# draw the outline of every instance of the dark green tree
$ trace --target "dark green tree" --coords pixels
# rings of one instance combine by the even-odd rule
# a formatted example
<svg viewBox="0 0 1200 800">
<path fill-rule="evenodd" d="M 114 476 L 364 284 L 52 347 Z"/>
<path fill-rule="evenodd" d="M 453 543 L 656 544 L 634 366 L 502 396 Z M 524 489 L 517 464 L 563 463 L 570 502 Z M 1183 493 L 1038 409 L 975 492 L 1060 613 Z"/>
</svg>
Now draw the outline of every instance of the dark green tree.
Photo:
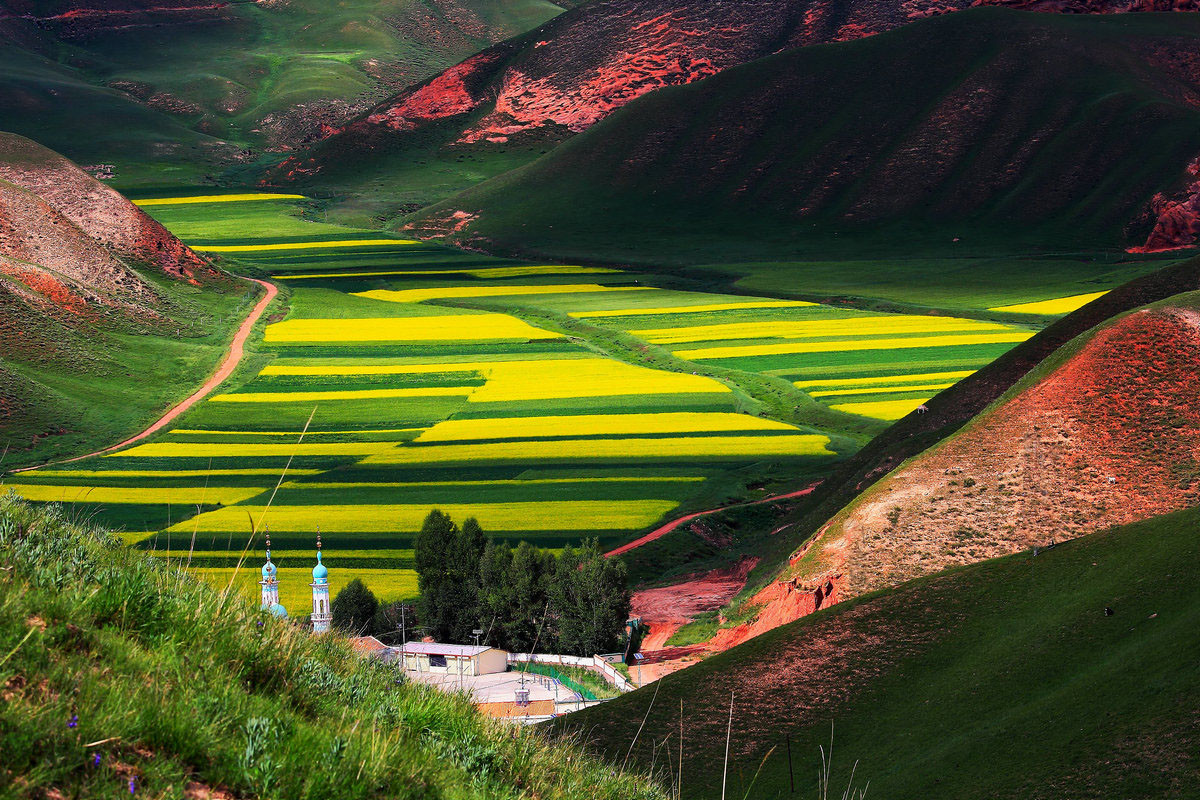
<svg viewBox="0 0 1200 800">
<path fill-rule="evenodd" d="M 378 608 L 378 600 L 360 579 L 355 579 L 338 592 L 331 605 L 332 625 L 340 630 L 355 635 L 362 635 L 372 632 L 372 624 Z"/>
<path fill-rule="evenodd" d="M 595 539 L 586 541 L 579 549 L 567 547 L 560 553 L 550 591 L 550 608 L 555 624 L 560 652 L 584 656 L 613 651 L 620 647 L 629 613 L 631 595 L 627 585 L 627 573 L 623 562 L 605 557 Z"/>
<path fill-rule="evenodd" d="M 481 625 L 481 564 L 487 544 L 486 535 L 475 518 L 468 518 L 455 538 L 453 546 L 448 552 L 450 559 L 446 571 L 449 577 L 446 590 L 443 594 L 444 602 L 449 602 L 446 614 L 448 629 L 448 641 L 466 644 L 474 642 L 472 630 Z"/>
<path fill-rule="evenodd" d="M 556 645 L 553 635 L 553 627 L 544 623 L 549 597 L 550 582 L 554 572 L 555 557 L 522 540 L 514 552 L 510 574 L 512 604 L 510 614 L 502 623 L 511 648 L 520 652 L 555 652 Z"/>
<path fill-rule="evenodd" d="M 517 651 L 509 639 L 506 622 L 515 616 L 515 587 L 513 579 L 513 549 L 507 541 L 488 541 L 480 562 L 480 609 L 482 624 L 485 634 L 484 642 L 492 646 L 511 651 Z"/>
<path fill-rule="evenodd" d="M 449 566 L 454 558 L 459 530 L 449 516 L 435 509 L 426 518 L 416 538 L 414 556 L 419 591 L 418 612 L 426 633 L 438 641 L 448 641 L 454 622 L 454 592 Z"/>
</svg>

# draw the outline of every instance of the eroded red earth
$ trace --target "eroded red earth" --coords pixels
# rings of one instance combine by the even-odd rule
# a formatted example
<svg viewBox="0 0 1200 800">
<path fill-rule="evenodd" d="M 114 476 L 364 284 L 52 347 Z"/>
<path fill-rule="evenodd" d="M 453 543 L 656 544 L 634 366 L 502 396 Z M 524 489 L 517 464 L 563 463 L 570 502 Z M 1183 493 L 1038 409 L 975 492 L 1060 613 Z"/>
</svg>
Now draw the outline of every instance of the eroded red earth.
<svg viewBox="0 0 1200 800">
<path fill-rule="evenodd" d="M 734 66 L 792 47 L 856 39 L 887 31 L 914 20 L 983 5 L 1009 6 L 1039 12 L 1104 14 L 1152 11 L 1197 11 L 1200 0 L 852 0 L 848 2 L 776 0 L 600 0 L 545 25 L 536 41 L 501 43 L 384 104 L 347 129 L 333 132 L 355 138 L 365 136 L 367 127 L 382 126 L 392 131 L 410 131 L 421 125 L 482 111 L 482 117 L 465 120 L 456 143 L 506 142 L 514 136 L 544 129 L 566 134 L 582 131 L 632 100 L 660 87 L 690 83 Z M 320 164 L 303 164 L 304 170 L 319 168 Z"/>
</svg>

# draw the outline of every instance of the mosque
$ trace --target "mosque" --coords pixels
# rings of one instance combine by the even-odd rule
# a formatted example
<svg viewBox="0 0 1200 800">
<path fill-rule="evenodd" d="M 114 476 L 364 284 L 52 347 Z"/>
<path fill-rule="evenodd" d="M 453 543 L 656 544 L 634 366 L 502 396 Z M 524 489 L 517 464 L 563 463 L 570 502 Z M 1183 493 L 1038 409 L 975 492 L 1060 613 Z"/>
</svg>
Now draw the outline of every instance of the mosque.
<svg viewBox="0 0 1200 800">
<path fill-rule="evenodd" d="M 310 617 L 314 633 L 324 633 L 330 629 L 332 617 L 329 595 L 328 570 L 322 562 L 320 531 L 318 527 L 317 534 L 317 563 L 312 572 L 311 588 L 313 609 Z M 261 570 L 261 608 L 278 618 L 288 618 L 288 613 L 285 607 L 279 602 L 277 569 L 271 560 L 269 530 L 266 537 L 266 561 Z"/>
</svg>

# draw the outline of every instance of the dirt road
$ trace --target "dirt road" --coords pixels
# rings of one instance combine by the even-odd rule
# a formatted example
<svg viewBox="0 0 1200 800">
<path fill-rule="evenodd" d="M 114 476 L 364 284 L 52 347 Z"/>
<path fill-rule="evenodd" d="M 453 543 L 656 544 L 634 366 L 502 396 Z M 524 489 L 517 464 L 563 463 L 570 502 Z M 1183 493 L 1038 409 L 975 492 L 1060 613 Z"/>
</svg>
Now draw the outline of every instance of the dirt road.
<svg viewBox="0 0 1200 800">
<path fill-rule="evenodd" d="M 773 496 L 753 501 L 728 505 L 709 510 L 692 513 L 676 519 L 633 541 L 606 553 L 606 557 L 614 557 L 633 550 L 658 539 L 685 524 L 695 519 L 730 509 L 766 504 L 806 495 L 812 492 L 819 484 L 819 482 L 797 491 Z"/>
<path fill-rule="evenodd" d="M 265 293 L 239 327 L 224 359 L 218 368 L 200 389 L 170 409 L 149 427 L 138 434 L 120 443 L 94 452 L 64 460 L 12 471 L 23 472 L 57 464 L 69 463 L 116 451 L 138 442 L 161 430 L 212 392 L 232 374 L 243 357 L 245 343 L 254 326 L 278 293 L 278 289 L 273 284 L 257 279 L 247 278 L 265 289 Z"/>
</svg>

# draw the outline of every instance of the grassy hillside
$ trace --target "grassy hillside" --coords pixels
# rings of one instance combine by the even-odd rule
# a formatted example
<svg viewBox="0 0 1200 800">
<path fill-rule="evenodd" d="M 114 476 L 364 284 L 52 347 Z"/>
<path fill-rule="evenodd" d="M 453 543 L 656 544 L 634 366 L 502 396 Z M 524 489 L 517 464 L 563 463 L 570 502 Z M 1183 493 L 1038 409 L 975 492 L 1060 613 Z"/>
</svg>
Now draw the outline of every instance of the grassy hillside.
<svg viewBox="0 0 1200 800">
<path fill-rule="evenodd" d="M 248 286 L 214 269 L 127 200 L 58 155 L 20 137 L 0 133 L 0 351 L 0 469 L 76 455 L 118 442 L 144 428 L 165 408 L 190 394 L 216 368 L 234 328 L 255 301 Z"/>
<path fill-rule="evenodd" d="M 630 762 L 667 774 L 666 762 L 677 770 L 680 735 L 683 742 L 683 797 L 715 797 L 720 793 L 730 695 L 734 700 L 728 797 L 790 798 L 789 737 L 797 796 L 814 792 L 814 760 L 834 725 L 834 784 L 839 794 L 856 763 L 855 784 L 870 784 L 868 796 L 895 798 L 1029 798 L 1196 797 L 1200 766 L 1196 709 L 1200 674 L 1194 658 L 1200 614 L 1200 541 L 1195 534 L 1200 512 L 1192 509 L 1056 546 L 949 571 L 813 614 L 611 703 L 558 721 L 554 729 L 579 731 L 613 762 L 622 763 L 638 725 L 647 717 Z"/>
<path fill-rule="evenodd" d="M 502 251 L 604 261 L 678 266 L 727 265 L 728 272 L 753 272 L 756 262 L 783 273 L 773 284 L 821 294 L 844 291 L 855 265 L 819 262 L 920 255 L 950 259 L 1021 252 L 1061 254 L 1054 270 L 1074 271 L 1076 281 L 1107 270 L 1102 263 L 1074 263 L 1069 251 L 1115 249 L 1144 242 L 1154 221 L 1147 209 L 1153 195 L 1182 187 L 1186 166 L 1200 151 L 1199 83 L 1177 64 L 1200 38 L 1200 17 L 1188 15 L 1057 16 L 985 8 L 933 18 L 859 41 L 789 50 L 684 86 L 670 87 L 640 98 L 540 159 L 421 212 L 411 221 L 416 230 Z M 913 258 L 884 271 L 892 286 L 937 281 L 943 296 L 959 283 L 977 293 L 990 287 L 978 268 L 949 269 L 935 262 Z M 1005 268 L 993 283 L 1011 281 L 1016 270 Z M 1035 281 L 1045 267 L 1030 264 Z"/>
<path fill-rule="evenodd" d="M 106 533 L 74 524 L 53 509 L 37 511 L 8 497 L 0 499 L 0 688 L 4 702 L 0 780 L 4 797 L 114 797 L 427 798 L 660 798 L 666 794 L 636 774 L 615 775 L 574 748 L 479 716 L 467 702 L 419 685 L 402 685 L 393 670 L 355 657 L 345 640 L 333 635 L 317 638 L 114 541 Z"/>
<path fill-rule="evenodd" d="M 506 0 L 499 2 L 424 0 L 358 0 L 333 4 L 311 0 L 291 0 L 285 3 L 155 3 L 103 0 L 99 2 L 11 3 L 0 17 L 0 127 L 35 138 L 83 163 L 117 163 L 122 185 L 195 183 L 249 157 L 241 148 L 287 148 L 321 135 L 322 125 L 337 125 L 388 94 L 422 80 L 488 45 L 537 26 L 563 10 L 547 0 Z"/>
</svg>

